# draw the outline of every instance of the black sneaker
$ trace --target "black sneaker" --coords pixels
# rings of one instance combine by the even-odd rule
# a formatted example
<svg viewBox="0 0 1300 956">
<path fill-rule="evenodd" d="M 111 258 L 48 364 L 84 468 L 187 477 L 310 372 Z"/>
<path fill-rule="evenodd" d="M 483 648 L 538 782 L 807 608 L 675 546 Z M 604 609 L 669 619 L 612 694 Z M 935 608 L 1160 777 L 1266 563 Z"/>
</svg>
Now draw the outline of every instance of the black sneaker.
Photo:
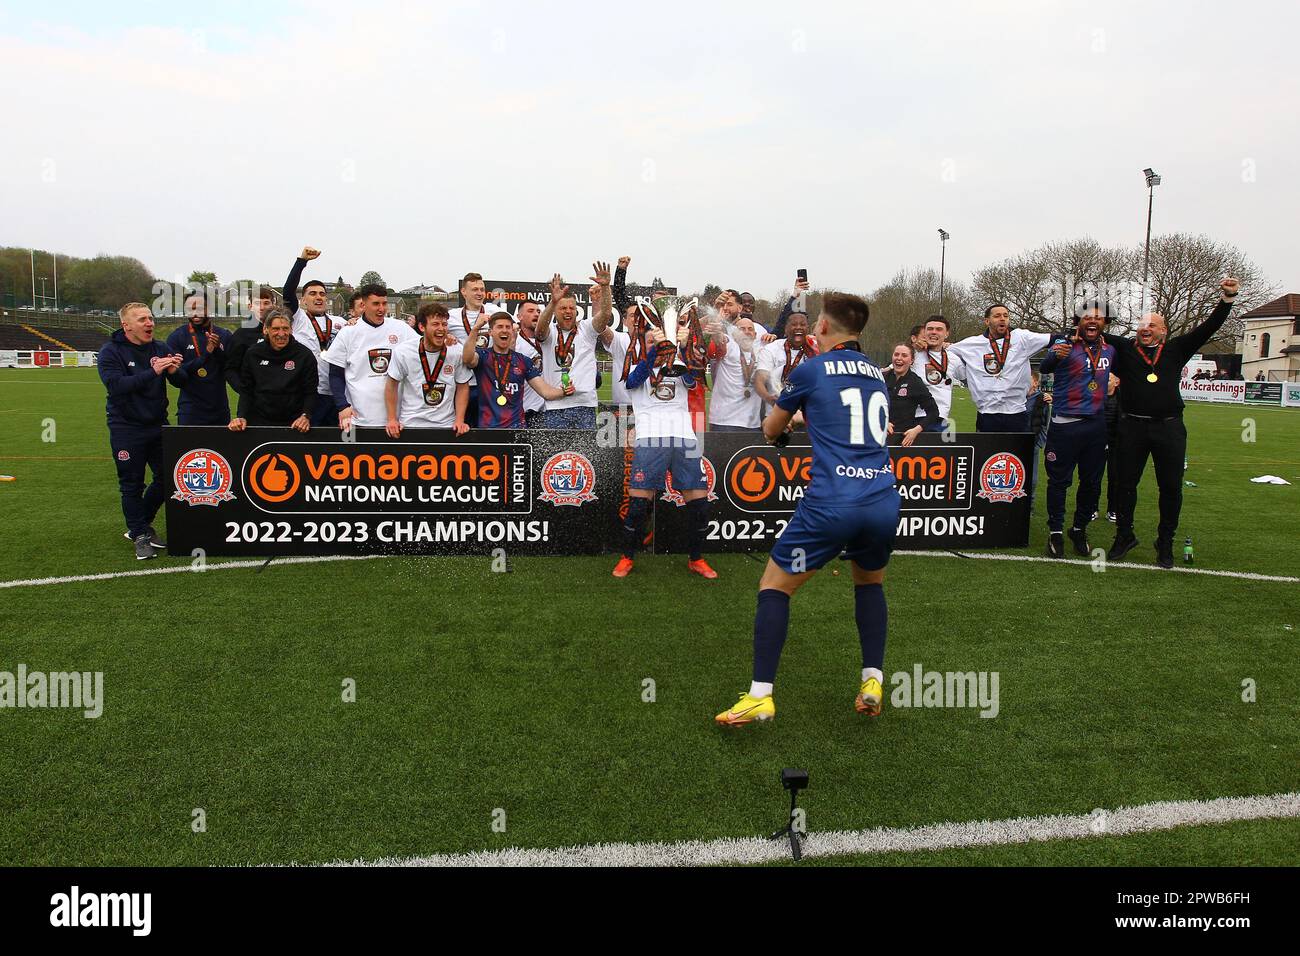
<svg viewBox="0 0 1300 956">
<path fill-rule="evenodd" d="M 1049 532 L 1047 547 L 1047 556 L 1054 558 L 1060 558 L 1064 557 L 1063 532 Z"/>
<path fill-rule="evenodd" d="M 147 527 L 147 532 L 151 545 L 158 550 L 166 550 L 167 546 L 165 541 L 160 537 L 152 525 Z M 134 540 L 128 530 L 123 534 L 124 539 L 130 541 Z"/>
<path fill-rule="evenodd" d="M 1121 559 L 1130 551 L 1140 543 L 1132 531 L 1124 532 L 1119 530 L 1107 554 L 1107 561 L 1117 561 Z"/>
<path fill-rule="evenodd" d="M 1068 535 L 1073 544 L 1076 555 L 1087 558 L 1091 556 L 1091 551 L 1086 529 L 1073 528 L 1068 531 Z"/>
<path fill-rule="evenodd" d="M 157 557 L 157 552 L 151 544 L 149 533 L 144 533 L 134 539 L 135 556 L 137 560 L 145 560 Z"/>
<path fill-rule="evenodd" d="M 1116 523 L 1117 519 L 1116 513 L 1112 511 L 1108 511 L 1106 514 L 1106 520 L 1111 523 Z"/>
<path fill-rule="evenodd" d="M 1156 556 L 1156 562 L 1159 567 L 1166 569 L 1172 569 L 1174 564 L 1172 540 L 1158 539 L 1155 544 Z"/>
</svg>

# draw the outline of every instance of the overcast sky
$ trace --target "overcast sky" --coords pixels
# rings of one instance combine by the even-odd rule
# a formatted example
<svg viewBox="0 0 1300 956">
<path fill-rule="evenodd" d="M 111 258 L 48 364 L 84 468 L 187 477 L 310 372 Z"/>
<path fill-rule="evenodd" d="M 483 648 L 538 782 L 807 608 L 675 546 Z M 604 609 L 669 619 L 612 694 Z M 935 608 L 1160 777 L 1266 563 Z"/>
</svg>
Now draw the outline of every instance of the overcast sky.
<svg viewBox="0 0 1300 956">
<path fill-rule="evenodd" d="M 1142 167 L 1153 166 L 1165 179 L 1156 192 L 1155 231 L 1195 231 L 1237 244 L 1286 290 L 1300 290 L 1295 233 L 1300 220 L 1300 83 L 1295 58 L 1300 12 L 1296 3 L 658 3 L 652 4 L 155 2 L 14 4 L 0 5 L 0 75 L 7 135 L 0 153 L 0 245 L 134 255 L 168 279 L 200 269 L 279 282 L 304 243 L 325 252 L 311 275 L 352 280 L 373 267 L 395 288 L 433 282 L 449 288 L 468 269 L 504 279 L 539 280 L 556 271 L 583 282 L 592 258 L 631 254 L 637 281 L 658 275 L 686 290 L 714 281 L 770 297 L 805 266 L 814 284 L 868 292 L 902 267 L 939 264 L 938 226 L 949 230 L 948 274 L 965 279 L 979 266 L 1050 240 L 1090 235 L 1105 243 L 1141 243 L 1147 210 Z"/>
</svg>

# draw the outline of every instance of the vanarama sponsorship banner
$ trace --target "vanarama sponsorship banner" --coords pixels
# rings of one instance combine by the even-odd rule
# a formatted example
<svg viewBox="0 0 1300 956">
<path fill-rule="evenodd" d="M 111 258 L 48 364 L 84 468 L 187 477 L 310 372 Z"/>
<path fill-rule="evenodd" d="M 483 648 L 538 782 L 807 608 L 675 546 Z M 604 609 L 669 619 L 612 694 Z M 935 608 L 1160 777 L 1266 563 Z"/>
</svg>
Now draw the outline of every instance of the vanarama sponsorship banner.
<svg viewBox="0 0 1300 956">
<path fill-rule="evenodd" d="M 600 553 L 613 536 L 623 489 L 623 448 L 599 448 L 595 433 L 477 430 L 457 439 L 447 430 L 408 429 L 395 441 L 379 429 L 356 429 L 354 442 L 340 441 L 338 429 L 317 429 L 305 435 L 283 428 L 251 428 L 238 433 L 223 428 L 165 427 L 164 452 L 176 489 L 167 504 L 169 553 L 184 557 L 201 548 L 206 555 L 285 555 L 398 553 L 487 554 L 498 547 L 513 555 Z"/>
<path fill-rule="evenodd" d="M 902 504 L 896 549 L 1024 547 L 1029 543 L 1028 465 L 1032 462 L 1032 437 L 1014 434 L 956 434 L 950 444 L 938 433 L 923 433 L 912 447 L 891 446 L 890 453 Z M 801 499 L 811 476 L 812 452 L 805 434 L 797 433 L 789 446 L 779 449 L 766 445 L 757 431 L 753 433 L 706 433 L 703 466 L 712 502 L 706 552 L 767 551 L 786 526 Z M 656 551 L 683 552 L 688 550 L 687 526 L 680 495 L 670 489 L 659 496 L 656 513 Z"/>
<path fill-rule="evenodd" d="M 1234 380 L 1192 380 L 1184 377 L 1180 382 L 1180 395 L 1184 401 L 1203 401 L 1240 404 L 1245 401 L 1246 382 Z"/>
<path fill-rule="evenodd" d="M 337 430 L 319 429 L 305 435 L 279 428 L 251 428 L 238 434 L 223 428 L 165 427 L 164 450 L 176 490 L 167 504 L 168 547 L 172 555 L 282 555 L 398 553 L 485 554 L 502 547 L 508 554 L 593 554 L 617 551 L 626 504 L 631 451 L 605 441 L 607 432 L 475 430 L 457 440 L 447 431 L 411 429 L 394 441 L 378 429 L 358 429 L 354 442 L 339 441 Z M 1030 436 L 965 434 L 946 444 L 938 434 L 925 434 L 911 448 L 891 448 L 892 465 L 903 501 L 897 548 L 1016 548 L 1028 543 L 1027 463 L 1030 459 Z M 810 481 L 811 448 L 802 434 L 783 450 L 766 446 L 756 433 L 707 433 L 701 461 L 713 504 L 707 535 L 706 551 L 767 551 L 788 522 Z M 656 498 L 651 549 L 673 554 L 688 550 L 684 502 L 670 483 Z"/>
</svg>

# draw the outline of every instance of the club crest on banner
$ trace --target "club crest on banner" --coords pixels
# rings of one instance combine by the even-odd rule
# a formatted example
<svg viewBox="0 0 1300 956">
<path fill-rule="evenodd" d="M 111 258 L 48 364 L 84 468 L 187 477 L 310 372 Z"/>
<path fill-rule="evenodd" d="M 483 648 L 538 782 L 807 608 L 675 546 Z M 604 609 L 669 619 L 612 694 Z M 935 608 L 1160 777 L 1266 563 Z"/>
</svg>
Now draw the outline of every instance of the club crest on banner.
<svg viewBox="0 0 1300 956">
<path fill-rule="evenodd" d="M 544 492 L 538 498 L 558 506 L 578 506 L 596 500 L 595 488 L 596 480 L 595 470 L 590 460 L 582 454 L 568 451 L 554 454 L 543 464 L 540 475 L 540 483 Z"/>
<path fill-rule="evenodd" d="M 231 467 L 225 457 L 209 449 L 195 449 L 181 455 L 176 464 L 173 475 L 175 488 L 173 499 L 183 501 L 192 506 L 205 505 L 215 506 L 222 502 L 235 499 L 231 489 L 233 485 L 233 475 Z"/>
<path fill-rule="evenodd" d="M 1020 458 L 1010 453 L 999 452 L 988 459 L 981 468 L 979 479 L 981 489 L 976 496 L 994 502 L 1009 502 L 1028 496 L 1024 490 L 1026 482 L 1026 469 Z"/>
<path fill-rule="evenodd" d="M 671 470 L 665 472 L 665 492 L 660 496 L 660 500 L 672 503 L 679 507 L 683 507 L 686 503 L 680 491 L 673 488 Z M 715 481 L 715 470 L 710 460 L 702 456 L 700 460 L 705 478 L 708 491 L 706 500 L 715 501 L 719 497 L 714 493 Z"/>
</svg>

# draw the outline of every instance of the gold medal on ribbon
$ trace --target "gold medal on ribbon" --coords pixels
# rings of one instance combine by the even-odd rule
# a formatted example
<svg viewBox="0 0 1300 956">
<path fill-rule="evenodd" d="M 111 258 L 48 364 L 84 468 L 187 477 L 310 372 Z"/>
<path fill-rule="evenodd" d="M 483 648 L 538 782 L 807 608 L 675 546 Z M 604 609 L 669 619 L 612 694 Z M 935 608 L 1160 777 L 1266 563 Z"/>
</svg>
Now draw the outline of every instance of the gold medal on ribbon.
<svg viewBox="0 0 1300 956">
<path fill-rule="evenodd" d="M 1146 376 L 1148 382 L 1152 383 L 1156 383 L 1158 380 L 1158 375 L 1153 372 Z"/>
<path fill-rule="evenodd" d="M 496 402 L 499 406 L 503 406 L 507 404 L 507 397 L 503 394 L 497 396 Z"/>
<path fill-rule="evenodd" d="M 207 372 L 206 368 L 199 368 L 196 373 L 198 377 L 202 378 L 207 376 Z"/>
</svg>

